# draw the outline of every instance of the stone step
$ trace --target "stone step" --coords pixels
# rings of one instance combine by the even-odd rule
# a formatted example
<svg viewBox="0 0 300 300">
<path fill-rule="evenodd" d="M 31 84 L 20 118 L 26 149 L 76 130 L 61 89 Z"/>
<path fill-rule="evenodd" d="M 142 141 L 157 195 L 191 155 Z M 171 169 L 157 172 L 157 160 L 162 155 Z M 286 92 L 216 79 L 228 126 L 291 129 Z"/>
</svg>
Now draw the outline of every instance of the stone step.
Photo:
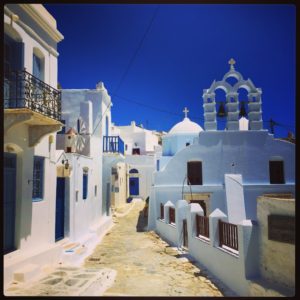
<svg viewBox="0 0 300 300">
<path fill-rule="evenodd" d="M 40 273 L 40 266 L 39 266 L 35 264 L 27 264 L 14 272 L 13 275 L 13 279 L 16 281 L 23 282 L 27 282 L 29 281 Z"/>
</svg>

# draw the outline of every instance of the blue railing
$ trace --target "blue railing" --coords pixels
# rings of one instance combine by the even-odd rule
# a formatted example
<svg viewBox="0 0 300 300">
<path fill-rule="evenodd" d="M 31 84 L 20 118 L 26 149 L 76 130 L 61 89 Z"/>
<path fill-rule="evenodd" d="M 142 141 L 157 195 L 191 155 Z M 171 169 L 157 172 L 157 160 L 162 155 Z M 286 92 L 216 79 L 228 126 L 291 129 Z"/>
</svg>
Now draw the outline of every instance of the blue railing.
<svg viewBox="0 0 300 300">
<path fill-rule="evenodd" d="M 104 136 L 103 139 L 103 152 L 106 153 L 119 153 L 124 154 L 124 143 L 122 139 L 118 136 Z"/>
</svg>

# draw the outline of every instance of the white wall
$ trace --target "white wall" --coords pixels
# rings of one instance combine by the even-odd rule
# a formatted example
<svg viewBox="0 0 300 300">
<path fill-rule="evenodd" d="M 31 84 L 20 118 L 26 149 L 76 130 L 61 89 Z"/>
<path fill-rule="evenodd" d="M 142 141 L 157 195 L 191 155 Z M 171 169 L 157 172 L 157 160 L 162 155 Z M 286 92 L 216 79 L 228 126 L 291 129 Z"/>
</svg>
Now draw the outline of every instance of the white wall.
<svg viewBox="0 0 300 300">
<path fill-rule="evenodd" d="M 295 288 L 295 244 L 285 243 L 268 239 L 268 215 L 274 215 L 295 216 L 295 199 L 282 198 L 279 193 L 279 195 L 271 197 L 269 195 L 257 197 L 257 214 L 259 226 L 259 252 L 260 272 L 262 277 L 276 284 L 289 288 Z"/>
<path fill-rule="evenodd" d="M 44 79 L 43 81 L 56 89 L 57 87 L 57 59 L 58 53 L 56 52 L 57 44 L 49 35 L 44 32 L 36 22 L 36 21 L 29 17 L 24 11 L 18 4 L 9 4 L 5 6 L 12 12 L 19 16 L 19 21 L 13 22 L 12 27 L 11 24 L 10 17 L 5 14 L 4 17 L 5 26 L 5 30 L 10 36 L 12 32 L 17 32 L 21 39 L 24 44 L 24 68 L 26 68 L 26 71 L 32 74 L 33 62 L 32 64 L 33 49 L 36 48 L 42 53 L 44 60 Z M 21 23 L 27 24 L 29 30 L 26 30 L 24 26 L 23 27 Z M 49 51 L 49 48 L 51 48 L 56 51 Z M 52 28 L 56 31 L 56 26 Z M 37 34 L 38 38 L 35 37 Z"/>
<path fill-rule="evenodd" d="M 126 155 L 125 158 L 125 162 L 128 166 L 128 170 L 135 169 L 139 170 L 138 171 L 139 177 L 139 195 L 145 200 L 150 194 L 150 190 L 152 185 L 153 179 L 153 173 L 156 169 L 156 161 L 154 156 L 142 155 Z M 129 176 L 130 178 L 130 173 Z"/>
<path fill-rule="evenodd" d="M 211 193 L 211 209 L 220 208 L 227 214 L 228 210 L 226 203 L 225 184 L 224 174 L 241 174 L 243 179 L 244 203 L 246 215 L 246 219 L 256 219 L 256 205 L 255 198 L 265 192 L 278 192 L 283 191 L 295 193 L 295 145 L 284 141 L 276 140 L 265 131 L 217 131 L 203 132 L 199 133 L 199 144 L 194 144 L 185 148 L 172 157 L 161 171 L 154 173 L 154 190 L 156 202 L 162 202 L 166 199 L 170 200 L 175 199 L 182 188 L 188 192 L 190 187 L 193 193 L 207 192 Z M 281 157 L 284 161 L 284 171 L 286 184 L 269 184 L 269 160 L 273 157 Z M 184 179 L 187 173 L 187 161 L 200 160 L 202 163 L 203 185 L 199 185 L 187 186 Z M 148 222 L 154 224 L 152 220 Z M 234 161 L 234 167 L 231 166 Z"/>
<path fill-rule="evenodd" d="M 58 258 L 58 254 L 54 247 L 56 186 L 55 145 L 56 144 L 55 133 L 53 133 L 53 143 L 49 142 L 49 134 L 45 135 L 35 147 L 29 147 L 29 128 L 28 124 L 20 123 L 11 128 L 5 133 L 4 140 L 5 147 L 3 151 L 8 152 L 6 146 L 10 145 L 17 154 L 16 208 L 15 235 L 15 242 L 17 250 L 9 253 L 4 256 L 4 263 L 5 283 L 12 279 L 13 272 L 18 268 L 27 263 L 36 263 L 42 265 L 55 262 Z M 19 4 L 9 4 L 5 6 L 4 25 L 4 29 L 7 34 L 15 39 L 24 43 L 24 61 L 23 66 L 27 72 L 32 73 L 32 59 L 34 47 L 44 56 L 44 82 L 55 88 L 57 87 L 57 42 L 41 28 L 41 24 L 29 16 Z M 38 202 L 32 202 L 33 158 L 36 155 L 44 157 L 44 170 L 43 199 Z M 38 5 L 39 12 L 55 21 L 45 9 Z M 11 23 L 10 13 L 17 14 L 20 19 Z M 49 22 L 53 32 L 58 32 L 56 29 L 56 22 Z M 31 5 L 34 9 L 37 5 Z"/>
<path fill-rule="evenodd" d="M 158 135 L 153 132 L 153 131 L 142 128 L 136 125 L 134 121 L 132 121 L 130 126 L 119 126 L 113 125 L 111 131 L 112 135 L 116 136 L 120 136 L 123 141 L 126 146 L 127 144 L 127 150 L 125 150 L 125 155 L 132 155 L 132 148 L 140 148 L 140 154 L 143 155 L 150 153 L 154 153 L 155 147 L 159 145 L 158 143 L 159 139 L 158 140 Z M 137 144 L 137 146 L 134 145 Z"/>
</svg>

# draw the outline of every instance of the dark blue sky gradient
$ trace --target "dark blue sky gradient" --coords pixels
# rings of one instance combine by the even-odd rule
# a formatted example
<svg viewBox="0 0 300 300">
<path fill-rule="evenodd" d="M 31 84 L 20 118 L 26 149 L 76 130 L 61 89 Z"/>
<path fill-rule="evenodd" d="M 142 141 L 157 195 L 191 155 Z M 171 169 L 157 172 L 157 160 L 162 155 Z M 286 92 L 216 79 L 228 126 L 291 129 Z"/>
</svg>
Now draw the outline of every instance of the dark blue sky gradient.
<svg viewBox="0 0 300 300">
<path fill-rule="evenodd" d="M 113 122 L 118 125 L 127 125 L 132 120 L 143 124 L 146 128 L 167 131 L 176 123 L 182 120 L 183 116 L 182 110 L 186 105 L 190 111 L 189 118 L 204 127 L 203 117 L 202 98 L 203 89 L 209 88 L 214 79 L 220 80 L 229 69 L 228 61 L 232 56 L 236 61 L 236 69 L 246 79 L 250 78 L 256 86 L 262 88 L 263 120 L 267 121 L 271 118 L 284 126 L 275 126 L 275 136 L 286 136 L 289 130 L 295 133 L 295 32 L 296 22 L 294 5 L 212 5 L 194 4 L 190 5 L 178 4 L 160 5 L 153 23 L 125 77 L 119 84 L 144 35 L 156 8 L 156 4 L 141 5 L 127 4 L 123 5 L 93 4 L 46 4 L 46 8 L 56 18 L 59 31 L 64 35 L 64 39 L 58 46 L 59 55 L 58 72 L 58 79 L 63 88 L 95 88 L 97 81 L 103 81 L 112 99 Z M 151 109 L 147 106 L 169 112 L 167 113 Z M 263 127 L 270 128 L 266 121 Z M 134 101 L 144 104 L 138 106 Z"/>
</svg>

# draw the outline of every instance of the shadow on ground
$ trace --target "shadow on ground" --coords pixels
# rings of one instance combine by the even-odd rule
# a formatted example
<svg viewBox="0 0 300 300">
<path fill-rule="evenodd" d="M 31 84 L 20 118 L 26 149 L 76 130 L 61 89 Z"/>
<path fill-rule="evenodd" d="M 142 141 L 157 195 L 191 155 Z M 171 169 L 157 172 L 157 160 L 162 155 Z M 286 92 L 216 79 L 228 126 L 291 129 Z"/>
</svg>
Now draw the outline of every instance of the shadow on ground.
<svg viewBox="0 0 300 300">
<path fill-rule="evenodd" d="M 139 213 L 139 215 L 136 227 L 136 231 L 139 232 L 143 232 L 147 231 L 148 218 L 149 217 L 144 215 L 144 211 L 142 209 Z"/>
</svg>

